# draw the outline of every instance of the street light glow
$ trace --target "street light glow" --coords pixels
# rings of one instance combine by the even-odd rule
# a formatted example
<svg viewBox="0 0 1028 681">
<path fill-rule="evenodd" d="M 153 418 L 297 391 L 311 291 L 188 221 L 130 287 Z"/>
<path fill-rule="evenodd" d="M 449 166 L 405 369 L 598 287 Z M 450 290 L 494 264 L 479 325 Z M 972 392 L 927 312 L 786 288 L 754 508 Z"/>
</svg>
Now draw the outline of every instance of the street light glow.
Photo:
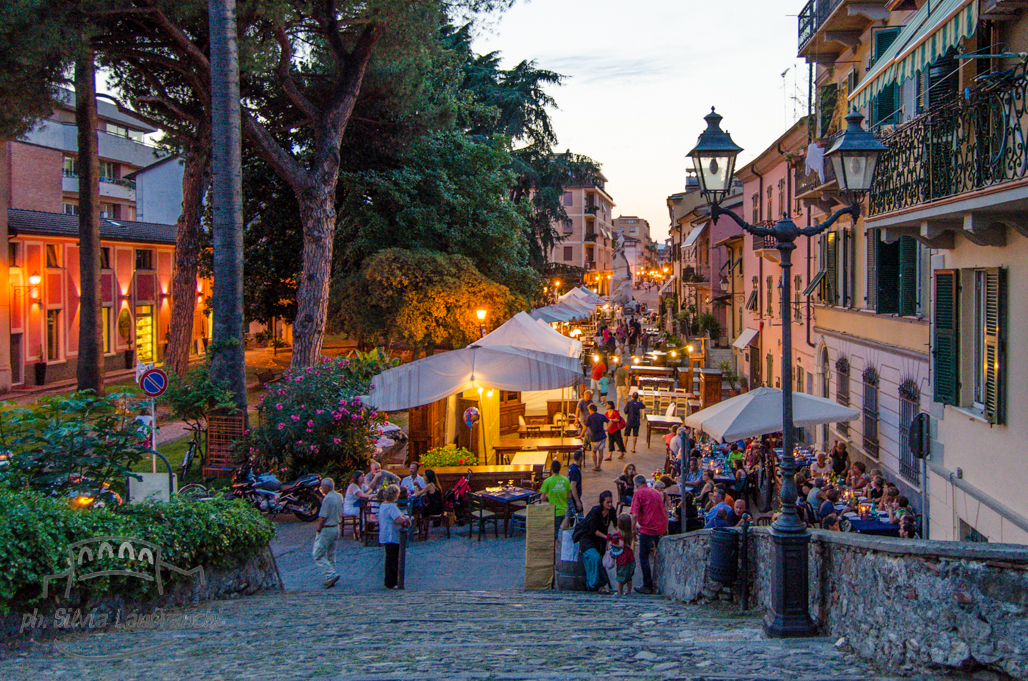
<svg viewBox="0 0 1028 681">
<path fill-rule="evenodd" d="M 487 312 L 485 309 L 478 309 L 476 312 L 477 317 L 480 322 L 482 322 L 485 320 Z"/>
</svg>

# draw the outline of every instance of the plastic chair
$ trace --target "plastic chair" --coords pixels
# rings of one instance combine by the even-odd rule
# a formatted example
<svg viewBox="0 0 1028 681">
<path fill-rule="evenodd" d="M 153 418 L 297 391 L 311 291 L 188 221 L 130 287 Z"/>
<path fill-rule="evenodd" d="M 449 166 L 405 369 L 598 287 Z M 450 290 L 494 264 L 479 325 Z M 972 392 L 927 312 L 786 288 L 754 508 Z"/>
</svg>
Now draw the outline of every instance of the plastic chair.
<svg viewBox="0 0 1028 681">
<path fill-rule="evenodd" d="M 665 412 L 665 417 L 671 418 L 675 415 L 676 408 L 676 404 L 673 400 L 668 406 Z"/>
</svg>

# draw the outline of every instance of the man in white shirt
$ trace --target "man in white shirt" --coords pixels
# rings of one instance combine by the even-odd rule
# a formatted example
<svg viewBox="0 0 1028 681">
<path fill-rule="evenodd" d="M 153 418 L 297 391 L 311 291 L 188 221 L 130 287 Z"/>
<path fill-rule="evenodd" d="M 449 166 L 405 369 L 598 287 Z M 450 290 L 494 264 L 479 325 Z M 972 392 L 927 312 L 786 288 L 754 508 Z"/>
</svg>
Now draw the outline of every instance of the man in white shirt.
<svg viewBox="0 0 1028 681">
<path fill-rule="evenodd" d="M 340 577 L 336 569 L 334 560 L 336 543 L 340 536 L 340 523 L 343 513 L 343 498 L 334 488 L 334 481 L 330 478 L 324 478 L 320 485 L 323 498 L 317 523 L 312 555 L 325 580 L 323 584 L 324 588 L 331 588 L 337 583 Z"/>
<path fill-rule="evenodd" d="M 422 497 L 414 497 L 416 493 L 425 487 L 426 483 L 423 477 L 418 475 L 419 467 L 419 462 L 412 462 L 409 467 L 410 475 L 403 478 L 399 486 L 407 492 L 407 498 L 411 500 L 412 504 L 412 509 L 416 509 L 420 507 L 422 501 Z"/>
<path fill-rule="evenodd" d="M 816 455 L 816 460 L 810 467 L 811 476 L 814 478 L 826 478 L 832 473 L 831 465 L 827 463 L 827 457 L 824 451 L 819 451 Z"/>
</svg>

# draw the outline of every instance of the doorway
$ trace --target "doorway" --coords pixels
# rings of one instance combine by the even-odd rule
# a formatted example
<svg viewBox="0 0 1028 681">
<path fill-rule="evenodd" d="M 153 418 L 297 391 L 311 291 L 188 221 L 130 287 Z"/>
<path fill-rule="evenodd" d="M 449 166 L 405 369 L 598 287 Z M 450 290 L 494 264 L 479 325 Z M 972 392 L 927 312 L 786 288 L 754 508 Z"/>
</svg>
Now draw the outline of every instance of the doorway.
<svg viewBox="0 0 1028 681">
<path fill-rule="evenodd" d="M 155 358 L 154 339 L 154 318 L 152 305 L 136 306 L 136 339 L 137 361 L 143 364 L 153 363 Z"/>
</svg>

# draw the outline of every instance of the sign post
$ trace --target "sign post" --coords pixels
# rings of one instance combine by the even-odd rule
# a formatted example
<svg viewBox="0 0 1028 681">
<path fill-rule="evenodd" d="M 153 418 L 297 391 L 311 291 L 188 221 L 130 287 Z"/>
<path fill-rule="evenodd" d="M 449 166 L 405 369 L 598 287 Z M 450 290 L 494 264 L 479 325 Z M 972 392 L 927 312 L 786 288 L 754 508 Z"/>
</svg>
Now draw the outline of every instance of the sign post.
<svg viewBox="0 0 1028 681">
<path fill-rule="evenodd" d="M 166 391 L 168 384 L 168 376 L 162 369 L 154 368 L 146 370 L 140 377 L 139 385 L 145 394 L 150 397 L 150 451 L 156 451 L 156 415 L 155 406 L 156 398 Z M 152 455 L 152 472 L 156 474 L 156 456 Z"/>
</svg>

